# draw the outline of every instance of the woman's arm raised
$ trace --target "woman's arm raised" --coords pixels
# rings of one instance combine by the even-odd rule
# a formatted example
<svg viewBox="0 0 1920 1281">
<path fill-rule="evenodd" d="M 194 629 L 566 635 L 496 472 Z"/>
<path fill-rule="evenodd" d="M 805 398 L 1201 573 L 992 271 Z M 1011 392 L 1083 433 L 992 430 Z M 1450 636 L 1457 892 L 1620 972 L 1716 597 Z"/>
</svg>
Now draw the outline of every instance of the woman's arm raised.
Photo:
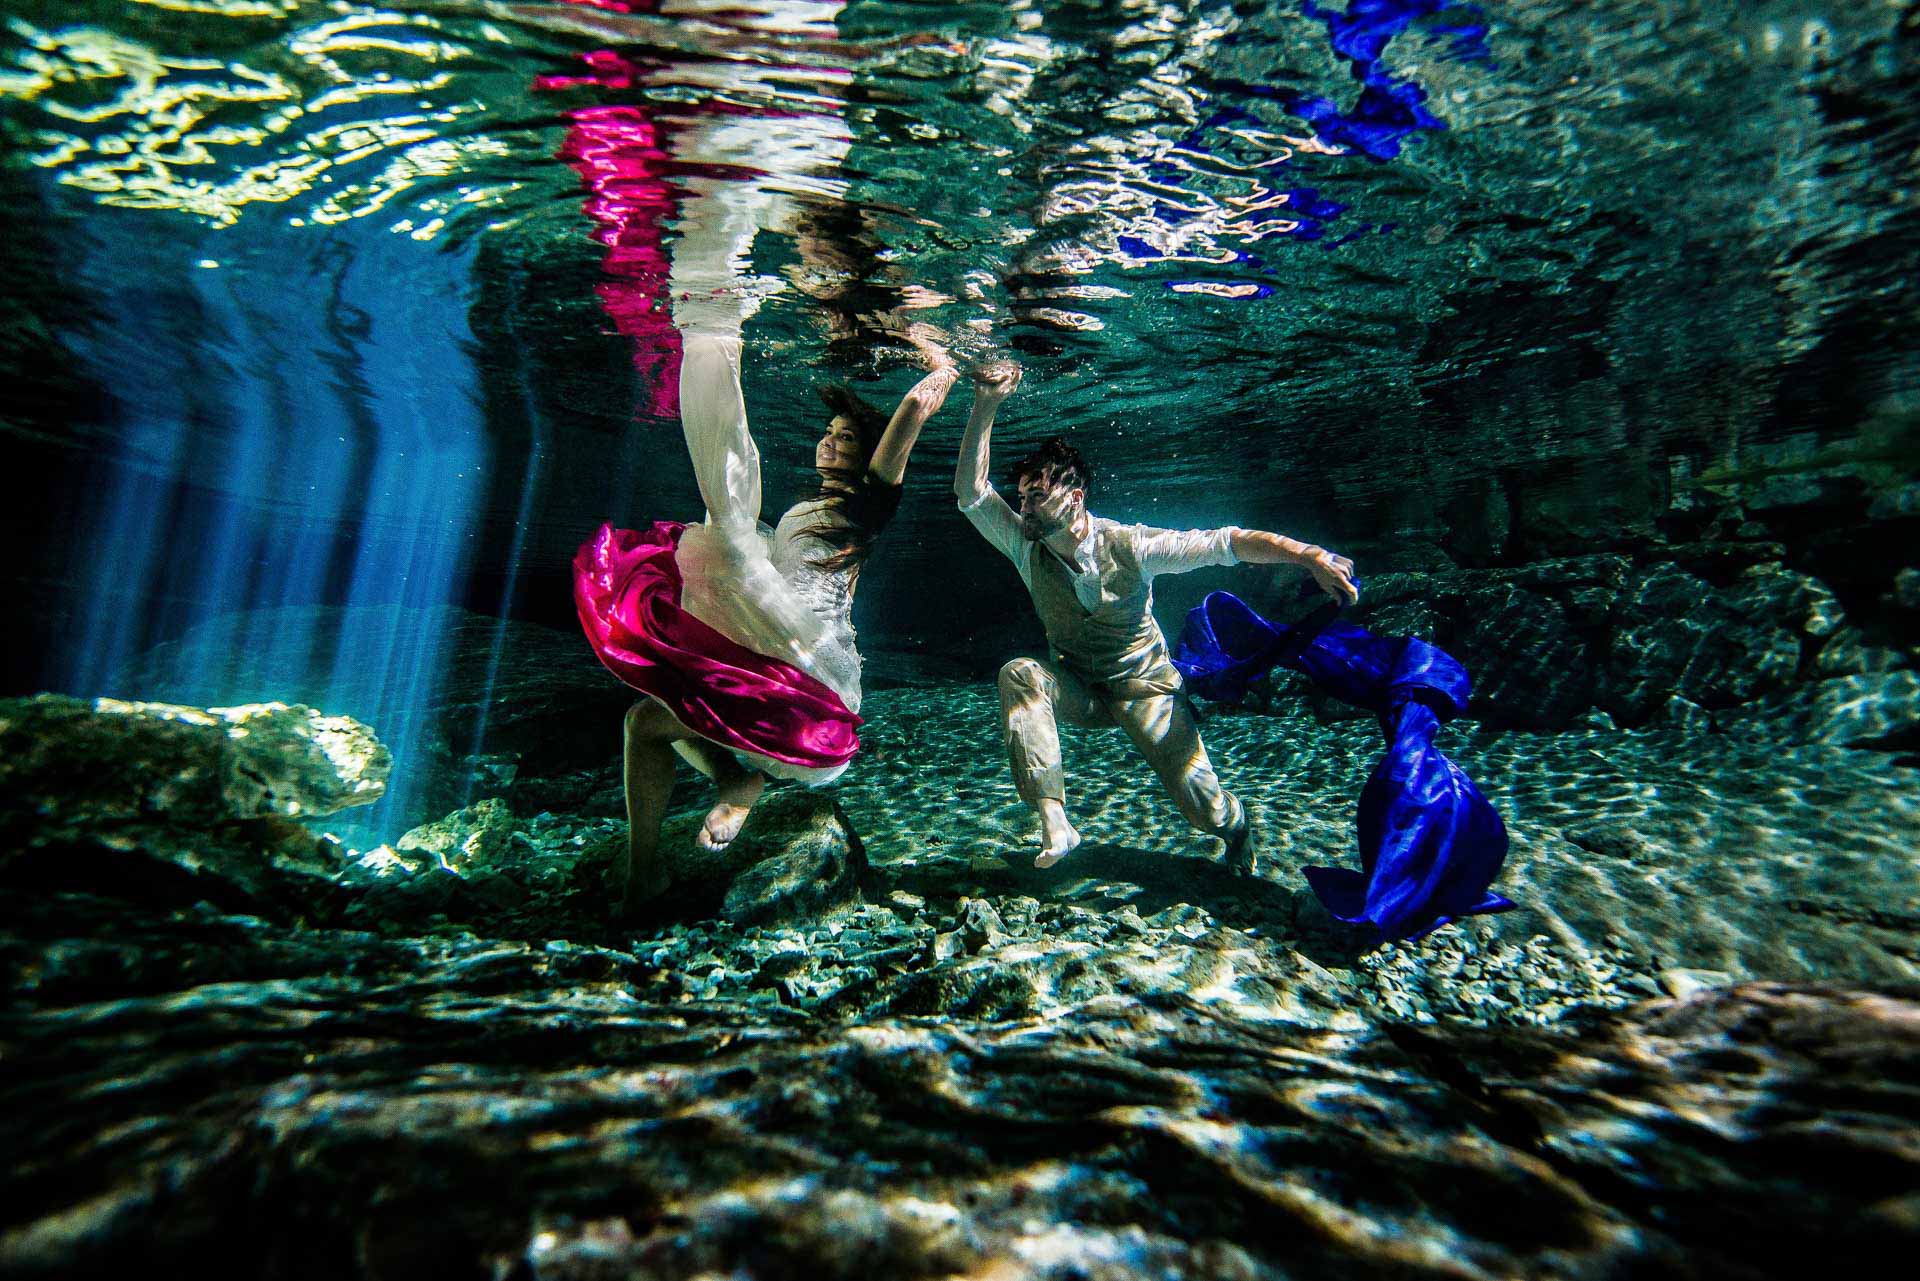
<svg viewBox="0 0 1920 1281">
<path fill-rule="evenodd" d="M 942 406 L 959 373 L 939 345 L 924 339 L 916 344 L 931 364 L 931 370 L 905 396 L 893 415 L 868 464 L 868 472 L 884 485 L 895 486 L 901 484 L 909 457 L 926 422 Z"/>
</svg>

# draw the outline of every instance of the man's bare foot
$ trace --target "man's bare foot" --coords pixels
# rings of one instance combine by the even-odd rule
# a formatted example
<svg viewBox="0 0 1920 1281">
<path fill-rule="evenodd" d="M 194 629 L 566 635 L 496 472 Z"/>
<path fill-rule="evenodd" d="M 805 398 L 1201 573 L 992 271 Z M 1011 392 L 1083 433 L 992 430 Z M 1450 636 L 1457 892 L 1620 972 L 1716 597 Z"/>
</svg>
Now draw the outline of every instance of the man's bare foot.
<svg viewBox="0 0 1920 1281">
<path fill-rule="evenodd" d="M 708 814 L 696 841 L 704 849 L 717 852 L 726 848 L 738 835 L 748 815 L 764 789 L 766 777 L 754 771 L 741 779 L 721 786 L 718 799 Z"/>
<path fill-rule="evenodd" d="M 1040 812 L 1044 850 L 1035 860 L 1034 866 L 1039 869 L 1051 868 L 1074 850 L 1081 843 L 1082 837 L 1067 818 L 1063 805 L 1057 801 L 1043 801 Z"/>
<path fill-rule="evenodd" d="M 1243 808 L 1241 825 L 1223 836 L 1224 846 L 1223 863 L 1231 871 L 1239 875 L 1254 875 L 1257 869 L 1257 854 L 1252 814 Z"/>
</svg>

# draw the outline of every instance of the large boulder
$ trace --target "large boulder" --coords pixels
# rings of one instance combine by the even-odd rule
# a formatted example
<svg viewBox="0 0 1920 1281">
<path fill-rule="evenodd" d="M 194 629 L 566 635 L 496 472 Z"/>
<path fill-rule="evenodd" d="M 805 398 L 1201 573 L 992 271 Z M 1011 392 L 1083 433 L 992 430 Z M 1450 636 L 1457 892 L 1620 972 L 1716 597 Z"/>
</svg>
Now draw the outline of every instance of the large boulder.
<svg viewBox="0 0 1920 1281">
<path fill-rule="evenodd" d="M 1502 586 L 1474 594 L 1471 619 L 1462 630 L 1455 653 L 1474 679 L 1470 713 L 1487 722 L 1518 727 L 1551 729 L 1565 726 L 1592 704 L 1596 665 L 1591 644 L 1575 627 L 1566 607 L 1546 596 L 1514 587 Z"/>
<path fill-rule="evenodd" d="M 1674 564 L 1658 564 L 1641 576 L 1622 600 L 1601 687 L 1601 704 L 1625 724 L 1642 724 L 1674 693 L 1708 709 L 1729 708 L 1784 689 L 1795 681 L 1811 645 L 1840 627 L 1843 612 L 1831 593 L 1815 579 L 1773 563 L 1749 567 L 1724 589 Z"/>
<path fill-rule="evenodd" d="M 327 844 L 298 823 L 378 800 L 392 762 L 369 728 L 349 718 L 279 703 L 209 709 L 46 694 L 0 703 L 0 876 L 18 883 L 65 884 L 95 889 L 163 884 L 228 901 L 299 898 L 287 878 L 330 872 Z"/>
<path fill-rule="evenodd" d="M 840 808 L 825 795 L 795 789 L 766 798 L 752 813 L 743 832 L 727 849 L 714 856 L 690 842 L 682 846 L 674 874 L 694 890 L 725 880 L 718 915 L 740 926 L 787 921 L 808 921 L 862 901 L 862 883 L 869 875 L 865 847 Z"/>
<path fill-rule="evenodd" d="M 521 786 L 537 791 L 544 780 L 599 766 L 619 753 L 622 715 L 636 696 L 599 665 L 581 634 L 449 607 L 426 609 L 303 606 L 258 610 L 217 618 L 139 656 L 113 679 L 114 688 L 189 705 L 275 698 L 340 709 L 380 727 L 399 758 L 392 790 L 405 812 L 383 816 L 390 831 L 452 811 L 477 795 L 500 795 L 531 811 L 544 805 L 515 797 Z"/>
<path fill-rule="evenodd" d="M 280 703 L 205 709 L 184 706 L 45 694 L 0 702 L 0 814 L 71 827 L 161 821 L 190 826 L 273 817 L 310 820 L 373 801 L 382 794 L 392 761 L 370 729 L 349 718 Z"/>
<path fill-rule="evenodd" d="M 1543 562 L 1508 570 L 1381 574 L 1368 581 L 1353 620 L 1382 635 L 1417 635 L 1454 654 L 1467 668 L 1474 684 L 1470 715 L 1487 723 L 1521 728 L 1562 729 L 1592 706 L 1606 626 L 1631 564 L 1623 555 L 1591 555 Z"/>
</svg>

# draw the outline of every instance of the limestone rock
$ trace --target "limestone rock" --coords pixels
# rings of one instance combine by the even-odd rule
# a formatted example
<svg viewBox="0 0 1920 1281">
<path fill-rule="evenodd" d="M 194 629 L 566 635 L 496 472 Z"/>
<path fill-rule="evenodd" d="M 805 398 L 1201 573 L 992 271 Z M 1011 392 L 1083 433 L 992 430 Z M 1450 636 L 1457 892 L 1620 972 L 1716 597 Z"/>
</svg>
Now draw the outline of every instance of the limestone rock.
<svg viewBox="0 0 1920 1281">
<path fill-rule="evenodd" d="M 1748 511 L 1763 518 L 1775 518 L 1787 514 L 1857 511 L 1866 485 L 1859 475 L 1845 469 L 1829 468 L 1779 473 L 1765 477 L 1750 488 L 1744 498 L 1744 505 Z"/>
<path fill-rule="evenodd" d="M 1713 716 L 1710 712 L 1689 700 L 1678 695 L 1673 695 L 1655 708 L 1646 724 L 1648 729 L 1675 730 L 1687 733 L 1708 733 L 1714 728 Z"/>
<path fill-rule="evenodd" d="M 117 687 L 184 704 L 278 698 L 375 716 L 397 696 L 370 676 L 340 675 L 336 659 L 370 636 L 380 638 L 396 653 L 433 654 L 440 662 L 408 697 L 406 713 L 423 716 L 424 731 L 405 767 L 412 779 L 413 808 L 395 826 L 443 814 L 460 804 L 476 781 L 513 799 L 515 790 L 570 771 L 598 767 L 619 751 L 621 718 L 635 696 L 598 665 L 580 634 L 449 607 L 408 610 L 301 606 L 260 610 L 218 619 L 137 657 L 114 681 Z M 274 645 L 237 645 L 236 633 L 276 637 Z M 464 759 L 479 734 L 479 756 Z"/>
<path fill-rule="evenodd" d="M 1659 984 L 1666 993 L 1678 999 L 1684 1000 L 1711 989 L 1729 986 L 1733 981 L 1733 976 L 1724 971 L 1682 967 L 1674 967 L 1661 972 L 1658 978 Z"/>
<path fill-rule="evenodd" d="M 1880 492 L 1868 507 L 1867 518 L 1873 522 L 1900 520 L 1920 517 L 1920 481 Z"/>
<path fill-rule="evenodd" d="M 1815 672 L 1821 677 L 1869 674 L 1894 670 L 1909 665 L 1909 657 L 1898 650 L 1868 644 L 1860 631 L 1850 626 L 1843 626 L 1827 637 L 1816 659 Z"/>
<path fill-rule="evenodd" d="M 1473 618 L 1460 639 L 1456 655 L 1473 677 L 1472 711 L 1481 718 L 1499 724 L 1533 728 L 1561 728 L 1592 704 L 1595 664 L 1590 644 L 1577 633 L 1564 606 L 1544 596 L 1518 588 L 1507 587 L 1476 594 Z"/>
<path fill-rule="evenodd" d="M 332 871 L 325 841 L 290 820 L 324 816 L 380 797 L 390 764 L 386 751 L 366 726 L 305 707 L 270 704 L 214 709 L 43 695 L 0 702 L 0 860 L 10 875 L 114 893 L 152 891 L 160 897 L 208 895 L 229 903 L 272 900 L 286 905 L 323 887 L 297 887 L 287 879 Z"/>
<path fill-rule="evenodd" d="M 977 953 L 995 948 L 1006 941 L 1006 924 L 991 903 L 983 899 L 962 899 L 960 907 L 958 931 L 962 937 L 969 952 Z"/>
<path fill-rule="evenodd" d="M 393 844 L 397 852 L 417 851 L 431 856 L 452 871 L 466 875 L 497 864 L 509 846 L 515 827 L 512 813 L 504 802 L 496 798 L 489 798 L 434 822 L 412 829 Z"/>
<path fill-rule="evenodd" d="M 1920 674 L 1909 669 L 1841 677 L 1815 682 L 1761 703 L 1723 713 L 1715 721 L 1720 730 L 1785 743 L 1818 743 L 1842 746 L 1905 745 L 1920 738 Z"/>
<path fill-rule="evenodd" d="M 1891 598 L 1894 604 L 1905 610 L 1920 611 L 1920 570 L 1912 568 L 1903 568 L 1896 573 Z"/>
<path fill-rule="evenodd" d="M 1807 642 L 1825 637 L 1841 625 L 1842 613 L 1832 594 L 1811 577 L 1772 563 L 1747 568 L 1728 588 L 1720 589 L 1674 564 L 1661 564 L 1646 572 L 1623 599 L 1602 684 L 1602 704 L 1627 724 L 1642 724 L 1670 692 L 1710 709 L 1730 707 L 1787 687 L 1796 678 Z"/>
<path fill-rule="evenodd" d="M 170 821 L 193 824 L 273 817 L 309 819 L 377 800 L 392 763 L 371 730 L 347 717 L 328 716 L 309 707 L 273 703 L 214 709 L 102 699 L 91 701 L 50 694 L 0 702 L 0 787 L 18 805 L 31 798 L 43 816 L 56 814 L 73 821 L 126 821 L 163 815 Z"/>
<path fill-rule="evenodd" d="M 755 808 L 739 838 L 717 856 L 682 844 L 675 859 L 675 878 L 695 882 L 725 880 L 718 915 L 737 926 L 782 921 L 809 921 L 861 901 L 861 883 L 867 874 L 866 849 L 831 800 L 816 793 L 793 790 L 767 797 Z"/>
</svg>

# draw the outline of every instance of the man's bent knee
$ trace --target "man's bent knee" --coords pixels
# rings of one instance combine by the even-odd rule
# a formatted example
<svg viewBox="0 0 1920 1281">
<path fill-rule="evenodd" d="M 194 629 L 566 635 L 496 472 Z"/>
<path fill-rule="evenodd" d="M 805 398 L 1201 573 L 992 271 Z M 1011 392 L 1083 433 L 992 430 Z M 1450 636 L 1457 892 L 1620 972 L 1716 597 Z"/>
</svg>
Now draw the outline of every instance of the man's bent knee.
<svg viewBox="0 0 1920 1281">
<path fill-rule="evenodd" d="M 1002 667 L 998 675 L 998 685 L 1003 694 L 1018 697 L 1032 695 L 1043 688 L 1045 677 L 1045 667 L 1038 661 L 1028 656 L 1011 660 Z"/>
<path fill-rule="evenodd" d="M 1223 835 L 1238 828 L 1245 819 L 1244 808 L 1234 795 L 1216 786 L 1211 788 L 1186 786 L 1176 789 L 1175 798 L 1182 815 L 1194 828 L 1212 835 Z"/>
</svg>

